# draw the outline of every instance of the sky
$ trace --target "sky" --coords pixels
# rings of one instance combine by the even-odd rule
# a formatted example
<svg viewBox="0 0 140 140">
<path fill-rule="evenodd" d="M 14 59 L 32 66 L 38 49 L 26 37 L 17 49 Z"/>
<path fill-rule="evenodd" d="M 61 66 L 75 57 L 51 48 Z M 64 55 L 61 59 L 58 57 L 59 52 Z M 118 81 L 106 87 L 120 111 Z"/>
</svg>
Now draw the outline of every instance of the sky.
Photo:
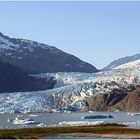
<svg viewBox="0 0 140 140">
<path fill-rule="evenodd" d="M 136 54 L 140 53 L 140 1 L 134 2 L 129 1 L 125 2 L 120 1 L 116 2 L 110 1 L 106 2 L 104 1 L 100 2 L 94 1 L 76 1 L 41 1 L 43 2 L 35 1 L 29 1 L 4 2 L 0 1 L 0 31 L 6 35 L 13 37 L 33 40 L 50 45 L 54 46 L 64 51 L 72 54 L 87 62 L 88 62 L 100 69 L 104 67 L 114 60 L 122 57 Z"/>
</svg>

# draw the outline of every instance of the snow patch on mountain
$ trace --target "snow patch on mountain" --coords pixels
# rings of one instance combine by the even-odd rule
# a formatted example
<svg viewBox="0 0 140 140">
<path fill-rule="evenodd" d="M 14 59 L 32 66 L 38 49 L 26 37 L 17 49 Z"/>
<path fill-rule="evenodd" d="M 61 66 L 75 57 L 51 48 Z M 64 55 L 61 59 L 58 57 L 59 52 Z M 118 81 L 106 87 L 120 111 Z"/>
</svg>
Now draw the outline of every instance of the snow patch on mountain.
<svg viewBox="0 0 140 140">
<path fill-rule="evenodd" d="M 9 48 L 10 50 L 13 49 L 12 47 L 14 47 L 14 49 L 19 47 L 19 45 L 16 45 L 9 41 L 8 39 L 4 39 L 3 37 L 0 36 L 0 49 L 5 49 L 8 50 Z M 11 47 L 11 46 L 13 46 Z"/>
<path fill-rule="evenodd" d="M 140 59 L 136 60 L 131 62 L 129 62 L 125 64 L 119 65 L 121 66 L 113 67 L 113 69 L 121 69 L 132 68 L 136 68 L 140 67 Z"/>
<path fill-rule="evenodd" d="M 11 38 L 7 36 L 5 37 L 1 32 L 0 37 L 0 49 L 11 50 L 15 49 L 14 50 L 21 48 L 20 47 L 25 49 L 29 49 L 29 51 L 33 51 L 33 48 L 38 46 L 44 49 L 51 48 L 49 49 L 54 49 L 53 47 L 46 45 L 42 43 L 37 43 L 37 42 L 25 39 L 13 39 L 17 41 L 15 43 L 13 43 L 12 38 Z M 26 42 L 26 46 L 25 44 Z"/>
<path fill-rule="evenodd" d="M 7 51 L 11 52 L 13 50 L 20 52 L 20 54 L 21 56 L 21 53 L 25 53 L 24 50 L 28 50 L 30 52 L 34 52 L 34 48 L 41 48 L 49 51 L 50 54 L 58 54 L 60 53 L 61 55 L 65 54 L 70 55 L 66 53 L 65 53 L 62 51 L 53 46 L 47 45 L 43 43 L 38 43 L 38 42 L 26 39 L 21 39 L 11 38 L 2 34 L 1 32 L 0 35 L 0 46 L 1 52 L 4 52 L 6 56 L 7 53 L 9 55 L 7 52 Z M 14 59 L 16 57 L 12 56 L 12 53 L 11 55 Z M 18 58 L 17 56 L 16 58 Z M 6 53 L 5 52 L 6 50 Z"/>
<path fill-rule="evenodd" d="M 111 69 L 115 69 L 115 68 L 128 63 L 131 62 L 135 61 L 140 59 L 140 54 L 136 54 L 136 55 L 124 57 L 119 59 L 115 60 L 109 64 L 109 65 L 104 68 L 104 70 Z"/>
<path fill-rule="evenodd" d="M 26 55 L 24 54 L 29 55 L 29 53 L 30 53 L 34 52 L 34 48 L 37 48 L 48 49 L 49 53 L 52 54 L 59 53 L 63 53 L 62 51 L 52 46 L 46 45 L 42 43 L 38 43 L 38 42 L 25 39 L 14 39 L 4 35 L 1 32 L 0 35 L 0 48 L 1 52 L 0 53 L 4 53 L 5 56 L 9 56 L 10 57 L 11 55 L 11 58 L 17 59 L 19 60 L 23 58 L 21 55 L 25 55 L 24 56 Z M 20 56 L 14 56 L 16 55 L 10 52 L 14 50 L 17 51 L 18 51 Z M 27 51 L 26 52 L 26 54 L 24 51 L 26 50 L 28 50 L 29 52 L 27 53 Z"/>
</svg>

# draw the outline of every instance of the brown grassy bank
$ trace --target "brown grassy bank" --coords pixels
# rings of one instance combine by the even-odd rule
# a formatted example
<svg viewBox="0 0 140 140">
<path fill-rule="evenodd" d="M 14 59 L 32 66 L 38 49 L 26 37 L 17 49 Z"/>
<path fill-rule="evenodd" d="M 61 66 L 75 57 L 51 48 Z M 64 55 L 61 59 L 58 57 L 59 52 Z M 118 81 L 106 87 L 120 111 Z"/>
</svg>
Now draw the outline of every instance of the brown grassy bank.
<svg viewBox="0 0 140 140">
<path fill-rule="evenodd" d="M 112 124 L 106 124 L 108 125 L 90 126 L 84 126 L 66 127 L 62 127 L 44 128 L 32 128 L 20 129 L 4 130 L 0 130 L 0 138 L 12 138 L 29 139 L 37 139 L 43 137 L 51 136 L 64 135 L 78 136 L 82 135 L 85 136 L 100 135 L 98 134 L 107 135 L 117 135 L 117 134 L 126 136 L 127 135 L 131 135 L 140 136 L 140 129 L 131 129 L 120 125 Z"/>
</svg>

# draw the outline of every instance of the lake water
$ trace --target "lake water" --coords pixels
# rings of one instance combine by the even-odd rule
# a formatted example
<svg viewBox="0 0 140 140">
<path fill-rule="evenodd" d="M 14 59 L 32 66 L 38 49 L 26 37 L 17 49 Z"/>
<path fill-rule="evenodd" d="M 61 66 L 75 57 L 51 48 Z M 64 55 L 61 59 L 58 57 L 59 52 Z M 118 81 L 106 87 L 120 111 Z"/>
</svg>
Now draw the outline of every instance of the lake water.
<svg viewBox="0 0 140 140">
<path fill-rule="evenodd" d="M 40 113 L 36 114 L 39 116 L 29 116 L 32 114 L 0 114 L 0 129 L 7 129 L 24 128 L 39 127 L 35 124 L 25 125 L 20 125 L 14 124 L 11 122 L 6 121 L 9 119 L 13 119 L 18 115 L 20 115 L 22 119 L 27 118 L 31 118 L 37 122 L 43 123 L 43 126 L 46 127 L 58 125 L 60 122 L 67 121 L 92 121 L 90 122 L 99 121 L 103 121 L 109 123 L 117 123 L 126 124 L 130 126 L 128 127 L 136 128 L 140 128 L 140 115 L 134 116 L 130 116 L 126 113 L 128 112 L 95 112 L 91 113 Z M 81 119 L 83 116 L 88 115 L 98 115 L 96 114 L 105 115 L 103 114 L 107 115 L 111 114 L 114 118 L 106 119 L 101 119 L 85 120 Z"/>
</svg>

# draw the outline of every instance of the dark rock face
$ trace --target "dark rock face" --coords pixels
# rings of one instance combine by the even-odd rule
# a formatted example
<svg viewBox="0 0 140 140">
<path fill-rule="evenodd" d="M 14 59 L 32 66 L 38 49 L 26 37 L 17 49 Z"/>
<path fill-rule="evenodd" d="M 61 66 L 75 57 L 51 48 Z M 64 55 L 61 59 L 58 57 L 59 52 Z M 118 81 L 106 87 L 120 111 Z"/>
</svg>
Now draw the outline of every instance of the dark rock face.
<svg viewBox="0 0 140 140">
<path fill-rule="evenodd" d="M 110 69 L 111 69 L 120 65 L 130 62 L 140 59 L 140 54 L 136 54 L 136 55 L 125 57 L 115 60 L 105 67 L 103 70 Z"/>
<path fill-rule="evenodd" d="M 135 90 L 131 92 L 122 100 L 112 107 L 112 110 L 116 109 L 116 108 L 120 110 L 129 111 L 134 112 L 132 111 L 138 112 L 136 111 L 140 111 L 140 86 L 138 86 Z"/>
<path fill-rule="evenodd" d="M 85 110 L 100 111 L 113 111 L 117 110 L 124 111 L 132 111 L 132 112 L 136 111 L 140 111 L 140 86 L 139 86 L 135 88 L 132 89 L 134 90 L 124 93 L 116 93 L 112 94 L 114 93 L 108 94 L 102 94 L 91 97 L 88 100 L 88 105 L 86 109 L 85 107 Z"/>
<path fill-rule="evenodd" d="M 95 67 L 88 63 L 87 63 L 72 55 L 64 52 L 52 46 L 44 45 L 46 44 L 36 42 L 34 41 L 19 39 L 11 38 L 0 33 L 0 60 L 10 63 L 22 69 L 24 72 L 32 74 L 42 73 L 53 72 L 87 72 L 91 73 L 99 71 L 95 68 Z"/>
<path fill-rule="evenodd" d="M 3 62 L 0 61 L 0 93 L 4 92 L 8 92 L 25 91 L 31 91 L 42 90 L 50 88 L 54 88 L 53 87 L 55 83 L 56 82 L 52 79 L 47 80 L 43 79 L 39 79 L 29 76 L 25 73 L 23 72 L 18 68 L 14 66 L 13 66 L 10 64 Z"/>
<path fill-rule="evenodd" d="M 108 111 L 110 107 L 114 106 L 115 104 L 119 102 L 128 95 L 126 94 L 105 94 L 101 95 L 102 94 L 95 96 L 94 96 L 88 99 L 90 100 L 88 100 L 89 108 L 87 109 L 94 111 Z"/>
</svg>

